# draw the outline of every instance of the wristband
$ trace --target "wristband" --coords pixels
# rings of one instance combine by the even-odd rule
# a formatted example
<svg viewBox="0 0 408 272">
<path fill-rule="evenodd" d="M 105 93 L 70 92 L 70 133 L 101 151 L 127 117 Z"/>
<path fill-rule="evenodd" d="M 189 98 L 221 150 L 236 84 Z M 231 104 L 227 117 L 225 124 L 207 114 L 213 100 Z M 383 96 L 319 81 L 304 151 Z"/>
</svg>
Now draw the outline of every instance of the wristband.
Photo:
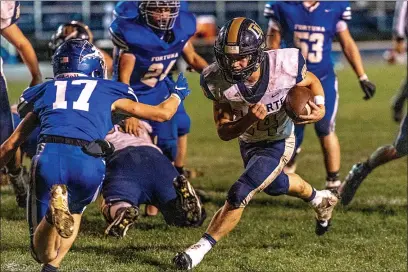
<svg viewBox="0 0 408 272">
<path fill-rule="evenodd" d="M 363 75 L 359 77 L 360 82 L 361 81 L 365 81 L 368 80 L 368 76 L 365 74 L 363 74 Z"/>
<path fill-rule="evenodd" d="M 314 96 L 314 103 L 317 105 L 323 105 L 325 104 L 325 100 L 324 96 L 318 95 L 316 96 Z"/>
<path fill-rule="evenodd" d="M 171 97 L 174 97 L 178 99 L 178 105 L 180 105 L 181 101 L 181 99 L 179 95 L 175 93 L 173 93 L 172 92 Z"/>
</svg>

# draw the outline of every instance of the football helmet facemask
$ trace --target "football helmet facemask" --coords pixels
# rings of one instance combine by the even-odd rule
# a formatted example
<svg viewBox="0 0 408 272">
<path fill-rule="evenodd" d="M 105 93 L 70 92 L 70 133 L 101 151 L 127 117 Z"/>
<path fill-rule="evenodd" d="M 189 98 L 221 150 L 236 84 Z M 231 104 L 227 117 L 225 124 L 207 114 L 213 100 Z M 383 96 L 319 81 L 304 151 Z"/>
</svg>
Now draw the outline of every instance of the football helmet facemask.
<svg viewBox="0 0 408 272">
<path fill-rule="evenodd" d="M 72 21 L 65 24 L 60 25 L 57 30 L 52 36 L 48 46 L 53 54 L 56 48 L 66 41 L 70 39 L 81 39 L 89 41 L 91 43 L 93 43 L 93 35 L 91 31 L 87 25 L 82 23 L 78 21 Z"/>
<path fill-rule="evenodd" d="M 54 77 L 65 76 L 69 77 L 76 73 L 83 74 L 91 77 L 100 78 L 107 78 L 106 73 L 106 65 L 102 53 L 92 44 L 86 40 L 80 39 L 70 39 L 59 46 L 56 50 L 53 56 L 52 61 Z"/>
<path fill-rule="evenodd" d="M 264 58 L 265 40 L 264 34 L 260 26 L 252 19 L 241 17 L 237 17 L 227 22 L 221 29 L 215 42 L 214 48 L 216 61 L 226 80 L 231 83 L 244 82 L 252 73 L 258 69 Z M 244 58 L 248 58 L 248 64 L 245 68 L 238 70 L 232 69 L 232 65 L 237 59 L 241 59 Z"/>
<path fill-rule="evenodd" d="M 140 13 L 147 25 L 155 29 L 164 31 L 172 29 L 177 18 L 179 14 L 180 6 L 180 1 L 141 1 L 139 8 Z"/>
</svg>

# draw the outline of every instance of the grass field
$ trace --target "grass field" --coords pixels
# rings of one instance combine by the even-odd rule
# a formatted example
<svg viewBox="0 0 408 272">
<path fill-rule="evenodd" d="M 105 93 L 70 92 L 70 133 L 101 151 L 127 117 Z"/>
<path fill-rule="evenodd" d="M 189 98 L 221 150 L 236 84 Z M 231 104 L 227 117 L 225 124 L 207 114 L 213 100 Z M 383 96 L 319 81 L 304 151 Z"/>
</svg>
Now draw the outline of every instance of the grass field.
<svg viewBox="0 0 408 272">
<path fill-rule="evenodd" d="M 407 265 L 407 159 L 401 159 L 378 168 L 368 177 L 348 208 L 336 207 L 332 230 L 323 237 L 315 237 L 313 212 L 303 201 L 285 196 L 271 197 L 262 193 L 255 197 L 246 210 L 238 227 L 209 253 L 195 271 L 335 271 L 406 271 Z M 206 175 L 192 181 L 194 185 L 207 191 L 211 200 L 205 204 L 209 217 L 201 228 L 187 229 L 166 226 L 161 215 L 154 218 L 142 217 L 137 225 L 129 231 L 126 239 L 103 238 L 105 224 L 95 204 L 90 205 L 86 211 L 78 238 L 71 251 L 62 263 L 61 271 L 173 271 L 171 260 L 175 253 L 196 242 L 204 231 L 215 211 L 223 204 L 227 190 L 239 176 L 243 168 L 236 141 L 224 142 L 217 137 L 212 118 L 212 103 L 204 98 L 198 85 L 198 74 L 188 74 L 193 91 L 186 104 L 192 119 L 192 131 L 189 140 L 188 165 L 204 171 Z M 380 64 L 367 66 L 367 73 L 378 89 L 375 99 L 366 102 L 362 98 L 363 94 L 354 75 L 350 69 L 339 71 L 340 104 L 336 128 L 342 148 L 342 159 L 341 176 L 344 177 L 353 163 L 365 158 L 380 145 L 392 143 L 398 130 L 398 125 L 391 121 L 389 101 L 401 80 L 407 67 L 400 66 L 392 67 Z M 40 271 L 40 266 L 31 257 L 28 250 L 29 242 L 24 210 L 17 208 L 11 190 L 3 187 L 1 199 L 1 271 Z M 298 172 L 318 189 L 324 186 L 325 172 L 320 147 L 311 126 L 309 127 L 299 160 Z M 15 101 L 26 83 L 9 81 L 9 89 L 13 91 L 11 99 Z"/>
</svg>

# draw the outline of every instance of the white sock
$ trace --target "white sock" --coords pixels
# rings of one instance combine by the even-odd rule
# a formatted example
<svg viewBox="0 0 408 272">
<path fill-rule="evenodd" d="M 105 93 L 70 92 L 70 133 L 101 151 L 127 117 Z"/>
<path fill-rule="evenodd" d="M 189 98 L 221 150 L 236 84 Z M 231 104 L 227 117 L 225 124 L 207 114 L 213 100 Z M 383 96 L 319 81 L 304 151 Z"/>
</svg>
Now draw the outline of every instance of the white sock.
<svg viewBox="0 0 408 272">
<path fill-rule="evenodd" d="M 203 238 L 201 238 L 198 242 L 190 247 L 185 251 L 190 257 L 192 261 L 192 267 L 194 267 L 201 262 L 207 252 L 208 253 L 211 249 L 212 247 L 210 243 L 207 239 Z"/>
<path fill-rule="evenodd" d="M 315 190 L 316 194 L 314 198 L 309 202 L 312 207 L 316 207 L 317 206 L 321 203 L 322 199 L 322 198 L 326 196 L 326 191 L 328 190 Z"/>
</svg>

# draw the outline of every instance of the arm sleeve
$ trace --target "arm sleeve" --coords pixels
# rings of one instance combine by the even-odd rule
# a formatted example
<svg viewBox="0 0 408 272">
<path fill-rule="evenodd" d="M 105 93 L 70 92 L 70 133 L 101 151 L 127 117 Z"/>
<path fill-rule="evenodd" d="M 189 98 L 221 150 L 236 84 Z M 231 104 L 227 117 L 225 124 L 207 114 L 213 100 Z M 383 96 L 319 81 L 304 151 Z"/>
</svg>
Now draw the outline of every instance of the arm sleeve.
<svg viewBox="0 0 408 272">
<path fill-rule="evenodd" d="M 298 49 L 298 68 L 296 80 L 296 84 L 302 81 L 305 77 L 307 72 L 307 68 L 305 59 L 301 53 L 300 49 L 299 51 Z"/>
</svg>

